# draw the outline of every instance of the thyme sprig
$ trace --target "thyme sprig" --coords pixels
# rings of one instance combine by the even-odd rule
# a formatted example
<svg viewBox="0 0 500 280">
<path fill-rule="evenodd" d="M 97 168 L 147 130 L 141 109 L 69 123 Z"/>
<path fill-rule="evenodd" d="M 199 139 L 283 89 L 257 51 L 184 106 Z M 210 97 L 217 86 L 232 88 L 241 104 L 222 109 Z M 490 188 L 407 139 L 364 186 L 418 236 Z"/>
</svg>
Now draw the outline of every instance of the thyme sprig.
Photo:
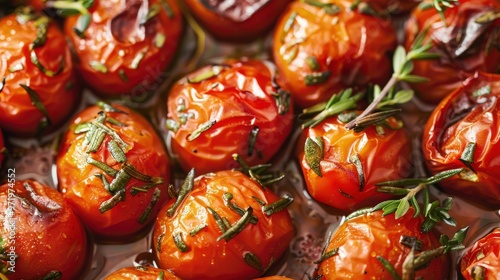
<svg viewBox="0 0 500 280">
<path fill-rule="evenodd" d="M 283 174 L 276 174 L 267 171 L 271 164 L 262 164 L 254 166 L 249 166 L 243 159 L 239 154 L 233 154 L 232 157 L 240 166 L 238 170 L 250 177 L 252 179 L 256 181 L 262 186 L 268 186 L 273 184 L 283 179 L 286 176 Z"/>
<path fill-rule="evenodd" d="M 66 17 L 74 15 L 79 15 L 76 24 L 73 28 L 74 32 L 80 37 L 85 38 L 84 34 L 90 24 L 91 20 L 91 16 L 88 9 L 94 4 L 94 0 L 81 0 L 71 1 L 58 0 L 54 1 L 46 1 L 45 3 L 46 7 L 55 9 L 61 17 Z"/>
<path fill-rule="evenodd" d="M 446 9 L 447 8 L 451 8 L 459 5 L 459 0 L 432 0 L 434 8 L 435 8 L 438 12 L 443 22 L 446 22 L 444 13 Z"/>
</svg>

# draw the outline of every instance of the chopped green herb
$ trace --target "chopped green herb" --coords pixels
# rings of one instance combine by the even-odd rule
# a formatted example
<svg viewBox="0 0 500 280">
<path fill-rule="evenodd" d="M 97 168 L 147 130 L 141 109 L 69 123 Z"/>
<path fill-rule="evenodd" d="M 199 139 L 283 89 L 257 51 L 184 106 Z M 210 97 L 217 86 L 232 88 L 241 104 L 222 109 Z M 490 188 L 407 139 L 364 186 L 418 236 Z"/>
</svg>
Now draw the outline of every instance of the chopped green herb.
<svg viewBox="0 0 500 280">
<path fill-rule="evenodd" d="M 469 142 L 462 153 L 461 157 L 459 160 L 465 165 L 472 171 L 475 172 L 473 167 L 472 164 L 474 164 L 474 155 L 476 148 L 477 144 L 473 142 Z"/>
<path fill-rule="evenodd" d="M 216 211 L 209 207 L 207 207 L 207 211 L 213 216 L 218 226 L 222 233 L 225 233 L 227 230 L 227 228 L 219 214 Z"/>
<path fill-rule="evenodd" d="M 161 193 L 160 189 L 156 188 L 155 189 L 153 193 L 153 196 L 150 202 L 144 211 L 139 218 L 138 222 L 141 224 L 143 224 L 150 218 L 154 207 L 158 201 L 160 197 Z"/>
<path fill-rule="evenodd" d="M 192 141 L 199 137 L 201 134 L 211 128 L 216 122 L 216 120 L 210 120 L 200 125 L 199 125 L 197 129 L 190 134 L 188 135 L 187 139 L 188 141 Z"/>
<path fill-rule="evenodd" d="M 110 191 L 113 193 L 120 191 L 125 189 L 126 186 L 130 181 L 132 177 L 123 169 L 122 169 L 120 170 L 119 170 L 116 176 L 112 182 L 110 184 Z"/>
<path fill-rule="evenodd" d="M 122 69 L 121 68 L 118 72 L 119 75 L 122 80 L 123 81 L 127 83 L 129 80 L 124 70 Z"/>
<path fill-rule="evenodd" d="M 137 70 L 141 61 L 143 60 L 145 56 L 147 51 L 142 51 L 144 52 L 139 52 L 133 60 L 130 65 L 131 69 Z"/>
<path fill-rule="evenodd" d="M 263 271 L 262 263 L 260 259 L 254 253 L 250 252 L 245 252 L 243 256 L 243 258 L 246 264 L 247 264 L 251 267 L 254 268 L 259 271 Z"/>
<path fill-rule="evenodd" d="M 285 194 L 282 198 L 270 204 L 268 204 L 262 207 L 262 211 L 268 216 L 272 215 L 286 208 L 293 203 L 294 200 L 293 197 L 288 194 Z"/>
<path fill-rule="evenodd" d="M 247 156 L 251 157 L 254 151 L 255 145 L 257 138 L 258 134 L 260 130 L 258 126 L 254 126 L 250 132 L 249 138 L 249 142 L 247 152 Z"/>
<path fill-rule="evenodd" d="M 102 214 L 110 210 L 114 207 L 121 201 L 124 199 L 125 195 L 125 190 L 123 189 L 114 194 L 111 198 L 105 201 L 100 205 L 99 210 L 101 214 Z"/>
<path fill-rule="evenodd" d="M 181 231 L 173 235 L 174 242 L 176 246 L 181 252 L 185 252 L 189 251 L 189 249 L 188 245 L 184 242 Z"/>
<path fill-rule="evenodd" d="M 350 162 L 355 165 L 358 174 L 359 186 L 359 192 L 362 192 L 364 188 L 365 184 L 365 180 L 364 175 L 362 163 L 360 159 L 358 154 L 353 154 L 350 158 Z"/>
<path fill-rule="evenodd" d="M 305 154 L 305 158 L 306 162 L 313 171 L 320 177 L 322 177 L 321 167 L 320 165 L 322 158 L 323 160 L 324 146 L 323 139 L 320 137 L 308 137 L 305 142 L 304 152 Z"/>
<path fill-rule="evenodd" d="M 94 61 L 90 61 L 89 64 L 91 68 L 100 73 L 106 74 L 108 72 L 108 68 L 102 63 L 98 61 L 92 60 Z"/>
<path fill-rule="evenodd" d="M 212 65 L 209 69 L 192 78 L 187 77 L 187 82 L 192 84 L 197 83 L 199 83 L 208 79 L 215 77 L 221 73 L 224 68 L 225 68 L 229 66 L 221 65 Z"/>
<path fill-rule="evenodd" d="M 24 68 L 23 64 L 22 63 L 18 63 L 16 64 L 7 70 L 11 73 L 17 72 L 23 70 Z"/>
<path fill-rule="evenodd" d="M 172 217 L 175 213 L 176 209 L 178 208 L 185 198 L 191 191 L 194 185 L 194 180 L 195 172 L 194 168 L 192 169 L 191 169 L 186 178 L 180 189 L 179 193 L 175 202 L 167 211 L 167 216 Z"/>
<path fill-rule="evenodd" d="M 207 227 L 207 224 L 202 224 L 197 226 L 192 230 L 191 230 L 189 234 L 191 235 L 189 236 L 194 236 Z"/>
<path fill-rule="evenodd" d="M 474 91 L 472 94 L 473 97 L 477 98 L 484 95 L 489 95 L 491 92 L 491 86 L 488 84 Z"/>
<path fill-rule="evenodd" d="M 157 33 L 154 39 L 154 44 L 157 48 L 161 48 L 163 47 L 166 40 L 166 36 L 162 33 Z"/>
<path fill-rule="evenodd" d="M 329 70 L 325 70 L 327 71 L 319 72 L 314 72 L 310 74 L 307 74 L 304 79 L 306 85 L 309 86 L 313 86 L 325 83 L 329 78 L 331 74 L 331 71 Z"/>
<path fill-rule="evenodd" d="M 225 239 L 227 243 L 229 240 L 233 238 L 239 233 L 247 226 L 251 219 L 252 218 L 253 210 L 251 207 L 248 207 L 244 214 L 233 226 L 229 228 L 220 236 L 216 239 L 217 242 L 223 239 Z"/>
<path fill-rule="evenodd" d="M 306 58 L 305 61 L 309 68 L 313 71 L 318 71 L 320 68 L 319 62 L 318 62 L 317 58 L 313 56 L 310 56 Z"/>
</svg>

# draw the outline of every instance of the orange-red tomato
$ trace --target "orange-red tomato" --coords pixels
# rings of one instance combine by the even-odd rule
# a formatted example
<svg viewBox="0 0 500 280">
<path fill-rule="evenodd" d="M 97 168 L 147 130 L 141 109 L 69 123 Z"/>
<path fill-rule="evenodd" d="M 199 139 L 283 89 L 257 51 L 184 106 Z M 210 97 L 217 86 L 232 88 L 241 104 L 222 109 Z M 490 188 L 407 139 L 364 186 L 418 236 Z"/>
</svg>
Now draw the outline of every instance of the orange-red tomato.
<svg viewBox="0 0 500 280">
<path fill-rule="evenodd" d="M 111 242 L 124 241 L 136 238 L 154 219 L 161 206 L 168 198 L 167 187 L 169 180 L 169 162 L 161 139 L 147 120 L 137 113 L 123 106 L 115 106 L 116 109 L 109 109 L 92 106 L 77 114 L 64 136 L 56 162 L 59 189 L 88 228 L 102 240 Z"/>
<path fill-rule="evenodd" d="M 413 11 L 406 25 L 406 49 L 410 48 L 419 32 L 425 34 L 423 42 L 432 44 L 430 51 L 440 55 L 440 59 L 415 60 L 413 74 L 428 78 L 427 82 L 411 84 L 420 99 L 428 103 L 437 104 L 448 94 L 461 85 L 462 81 L 477 71 L 482 71 L 492 73 L 498 73 L 500 65 L 500 50 L 494 45 L 499 41 L 500 37 L 498 30 L 500 26 L 500 18 L 489 22 L 481 23 L 476 22 L 480 17 L 500 9 L 500 2 L 495 0 L 461 0 L 459 5 L 445 10 L 445 24 L 436 10 L 430 5 L 421 5 Z"/>
<path fill-rule="evenodd" d="M 278 201 L 278 197 L 270 191 L 239 171 L 221 171 L 199 177 L 194 181 L 192 189 L 184 198 L 179 198 L 178 207 L 173 207 L 173 201 L 166 204 L 158 214 L 153 233 L 153 245 L 159 267 L 168 269 L 183 279 L 252 279 L 263 274 L 267 268 L 280 258 L 289 245 L 294 233 L 290 217 L 286 209 L 281 210 L 272 214 L 264 213 L 264 207 Z M 227 236 L 242 220 L 247 220 L 240 232 L 233 235 Z M 240 208 L 241 213 L 236 212 L 235 207 Z M 227 222 L 232 227 L 227 227 Z"/>
<path fill-rule="evenodd" d="M 499 257 L 500 235 L 500 229 L 498 228 L 480 239 L 473 244 L 472 247 L 467 250 L 463 256 L 460 263 L 460 268 L 462 276 L 467 280 L 482 279 L 500 279 L 500 261 Z"/>
<path fill-rule="evenodd" d="M 127 94 L 132 101 L 138 102 L 142 101 L 158 88 L 167 75 L 166 68 L 171 61 L 179 44 L 182 28 L 182 18 L 176 1 L 172 0 L 131 1 L 123 0 L 96 0 L 89 10 L 91 18 L 89 26 L 81 36 L 73 30 L 78 23 L 79 15 L 68 17 L 65 23 L 65 33 L 73 44 L 78 61 L 76 66 L 87 85 L 93 89 L 99 95 L 107 97 L 116 97 Z"/>
<path fill-rule="evenodd" d="M 79 90 L 76 84 L 70 52 L 64 36 L 55 23 L 45 16 L 27 13 L 22 16 L 12 14 L 0 19 L 0 77 L 0 120 L 0 126 L 8 135 L 25 136 L 30 136 L 55 130 L 70 116 L 79 100 Z"/>
<path fill-rule="evenodd" d="M 349 87 L 363 87 L 371 83 L 383 84 L 388 80 L 391 74 L 391 61 L 388 55 L 396 46 L 396 36 L 390 22 L 372 15 L 364 14 L 356 10 L 350 10 L 351 1 L 341 0 L 315 1 L 317 5 L 308 4 L 307 1 L 294 1 L 275 26 L 273 41 L 273 53 L 279 72 L 284 78 L 286 87 L 290 90 L 296 104 L 300 107 L 304 108 L 329 99 L 331 95 Z"/>
<path fill-rule="evenodd" d="M 314 199 L 341 210 L 351 210 L 358 209 L 364 206 L 371 206 L 390 197 L 386 194 L 378 192 L 375 184 L 384 181 L 397 180 L 405 178 L 411 174 L 411 142 L 404 129 L 392 129 L 387 127 L 383 127 L 383 134 L 377 131 L 375 126 L 371 126 L 360 132 L 345 129 L 344 124 L 335 116 L 327 119 L 313 128 L 306 128 L 302 133 L 297 145 L 298 159 L 303 172 L 308 192 Z M 307 160 L 308 155 L 315 154 L 306 150 L 312 151 L 317 150 L 318 154 L 315 160 Z M 311 145 L 317 145 L 318 149 L 310 150 Z M 319 171 L 313 167 L 317 164 Z M 393 118 L 387 121 L 396 122 Z"/>
<path fill-rule="evenodd" d="M 160 269 L 152 267 L 144 267 L 126 267 L 118 270 L 105 277 L 104 280 L 123 280 L 127 279 L 134 280 L 160 280 L 158 279 L 165 280 L 181 280 L 179 278 L 167 270 Z"/>
<path fill-rule="evenodd" d="M 498 100 L 500 93 L 500 75 L 479 73 L 468 79 L 462 85 L 440 102 L 428 120 L 423 133 L 422 148 L 426 165 L 433 175 L 443 171 L 456 168 L 467 168 L 465 172 L 440 182 L 439 186 L 446 192 L 476 201 L 483 206 L 489 206 L 497 208 L 500 204 L 500 180 L 499 157 L 500 144 L 497 140 L 500 136 L 499 122 L 500 116 L 500 104 Z"/>
<path fill-rule="evenodd" d="M 423 221 L 422 217 L 412 218 L 414 211 L 410 208 L 409 212 L 396 221 L 394 213 L 383 217 L 383 211 L 377 211 L 356 217 L 341 224 L 331 238 L 324 252 L 329 252 L 338 247 L 337 253 L 321 262 L 317 271 L 317 275 L 323 275 L 322 279 L 326 280 L 331 279 L 394 279 L 377 258 L 380 256 L 388 261 L 399 275 L 402 275 L 402 264 L 411 250 L 411 245 L 403 245 L 402 238 L 415 239 L 421 242 L 422 251 L 433 249 L 440 246 L 437 236 L 433 233 L 421 233 L 420 228 Z M 443 255 L 431 261 L 425 268 L 416 270 L 416 279 L 447 279 L 449 272 L 447 255 Z M 420 253 L 416 249 L 415 254 Z"/>
<path fill-rule="evenodd" d="M 49 278 L 67 280 L 76 279 L 80 276 L 85 265 L 88 248 L 86 233 L 80 221 L 71 209 L 70 205 L 56 190 L 34 181 L 16 181 L 14 170 L 8 172 L 10 182 L 0 187 L 0 221 L 0 251 L 3 257 L 0 261 L 0 274 L 5 274 L 10 280 L 23 279 L 40 279 L 48 275 L 59 275 L 60 278 Z"/>
<path fill-rule="evenodd" d="M 202 25 L 216 37 L 222 40 L 226 40 L 249 41 L 265 34 L 273 25 L 279 16 L 291 0 L 262 0 L 240 1 L 217 0 L 215 1 L 193 0 L 186 0 L 185 2 L 195 17 L 200 21 Z"/>
<path fill-rule="evenodd" d="M 240 154 L 244 161 L 252 165 L 268 162 L 278 151 L 290 132 L 293 124 L 293 114 L 288 93 L 274 85 L 274 69 L 266 62 L 254 60 L 226 60 L 223 64 L 203 67 L 177 82 L 169 92 L 167 101 L 168 115 L 167 125 L 172 132 L 172 149 L 178 157 L 180 165 L 186 172 L 193 167 L 201 174 L 238 167 L 232 157 L 234 153 Z"/>
</svg>

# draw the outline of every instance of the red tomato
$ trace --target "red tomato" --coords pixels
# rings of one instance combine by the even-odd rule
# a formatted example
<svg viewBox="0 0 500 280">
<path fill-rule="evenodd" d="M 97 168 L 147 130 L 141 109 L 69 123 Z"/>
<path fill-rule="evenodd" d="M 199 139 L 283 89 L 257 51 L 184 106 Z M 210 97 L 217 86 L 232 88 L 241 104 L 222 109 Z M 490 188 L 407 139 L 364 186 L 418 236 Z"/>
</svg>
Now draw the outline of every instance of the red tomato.
<svg viewBox="0 0 500 280">
<path fill-rule="evenodd" d="M 270 191 L 239 171 L 222 171 L 205 175 L 196 179 L 193 183 L 192 189 L 183 199 L 179 196 L 176 209 L 173 201 L 166 204 L 160 212 L 156 221 L 153 233 L 153 244 L 159 267 L 170 270 L 183 279 L 252 279 L 263 274 L 267 268 L 280 258 L 291 242 L 294 232 L 290 217 L 286 209 L 269 214 L 264 212 L 266 206 L 278 201 L 278 197 Z M 239 233 L 229 235 L 242 220 L 247 221 Z M 240 208 L 242 213 L 235 212 L 234 207 Z"/>
<path fill-rule="evenodd" d="M 358 8 L 360 12 L 367 13 L 369 14 L 375 12 L 382 14 L 381 15 L 407 13 L 418 4 L 421 0 L 350 0 Z"/>
<path fill-rule="evenodd" d="M 73 30 L 77 26 L 80 15 L 68 17 L 65 23 L 65 33 L 70 39 L 74 47 L 79 63 L 76 65 L 86 83 L 99 95 L 107 97 L 117 97 L 121 95 L 128 95 L 131 100 L 137 102 L 142 101 L 158 88 L 167 75 L 166 68 L 171 61 L 178 46 L 182 30 L 182 18 L 176 1 L 170 0 L 130 1 L 124 0 L 95 0 L 90 10 L 91 22 L 82 36 Z"/>
<path fill-rule="evenodd" d="M 235 153 L 240 154 L 245 161 L 252 165 L 268 162 L 277 152 L 286 139 L 291 130 L 293 122 L 293 114 L 288 93 L 273 84 L 274 70 L 265 62 L 254 60 L 227 60 L 223 64 L 203 67 L 177 82 L 169 92 L 167 101 L 168 115 L 167 125 L 172 132 L 172 149 L 178 156 L 179 162 L 183 169 L 187 171 L 193 167 L 201 174 L 216 171 L 230 169 L 237 166 L 231 155 Z"/>
<path fill-rule="evenodd" d="M 7 134 L 19 136 L 31 136 L 56 130 L 70 116 L 79 100 L 79 92 L 74 75 L 70 52 L 64 36 L 55 24 L 45 16 L 27 13 L 22 16 L 13 14 L 0 19 L 0 58 L 2 62 L 0 68 L 0 125 Z"/>
<path fill-rule="evenodd" d="M 6 274 L 9 279 L 41 279 L 46 276 L 51 275 L 61 277 L 49 279 L 77 279 L 81 274 L 86 262 L 87 248 L 87 239 L 85 231 L 80 221 L 71 209 L 70 205 L 56 190 L 34 181 L 15 181 L 15 173 L 8 172 L 8 177 L 13 181 L 0 187 L 0 221 L 0 253 L 8 258 L 0 260 L 0 273 Z"/>
<path fill-rule="evenodd" d="M 397 273 L 401 276 L 403 263 L 411 249 L 410 245 L 405 245 L 400 241 L 406 237 L 415 238 L 420 241 L 422 251 L 433 249 L 440 246 L 437 236 L 432 233 L 421 233 L 420 228 L 423 221 L 422 217 L 413 218 L 413 209 L 396 221 L 394 214 L 383 216 L 383 211 L 378 211 L 356 217 L 341 224 L 331 238 L 324 252 L 330 252 L 338 247 L 337 253 L 323 261 L 319 264 L 318 275 L 323 275 L 322 280 L 335 279 L 394 279 L 377 258 L 382 257 L 392 265 Z M 431 261 L 425 268 L 416 270 L 416 279 L 447 279 L 449 268 L 448 260 L 445 254 Z M 416 249 L 415 254 L 420 253 Z"/>
<path fill-rule="evenodd" d="M 500 279 L 500 263 L 499 258 L 500 234 L 500 229 L 497 228 L 492 232 L 477 241 L 466 251 L 461 260 L 460 265 L 461 274 L 466 280 L 481 279 Z"/>
<path fill-rule="evenodd" d="M 500 136 L 498 125 L 500 116 L 500 104 L 498 100 L 500 93 L 500 75 L 478 73 L 464 82 L 464 84 L 440 102 L 428 120 L 423 133 L 423 141 L 422 145 L 425 162 L 431 173 L 435 174 L 445 170 L 466 167 L 468 171 L 439 182 L 440 187 L 446 192 L 479 202 L 482 206 L 500 207 L 500 181 L 499 156 L 500 144 L 497 140 Z"/>
<path fill-rule="evenodd" d="M 181 280 L 179 278 L 167 270 L 160 269 L 152 267 L 145 267 L 139 266 L 141 267 L 126 267 L 118 270 L 114 272 L 107 276 L 104 280 L 122 280 L 129 279 L 134 280 L 138 279 L 145 280 Z"/>
<path fill-rule="evenodd" d="M 0 166 L 1 168 L 4 157 L 4 154 L 6 150 L 4 143 L 3 134 L 2 136 L 2 132 L 0 129 Z"/>
<path fill-rule="evenodd" d="M 304 176 L 308 191 L 314 199 L 341 210 L 351 210 L 358 209 L 364 206 L 371 206 L 391 196 L 377 191 L 375 184 L 384 181 L 396 180 L 408 177 L 411 171 L 411 142 L 403 128 L 399 129 L 383 128 L 384 134 L 378 134 L 375 126 L 371 126 L 360 132 L 345 129 L 345 124 L 335 116 L 327 119 L 313 128 L 306 128 L 302 133 L 297 145 L 298 157 Z M 308 161 L 307 157 L 313 155 L 317 151 L 316 159 Z M 391 118 L 392 125 L 396 126 L 395 119 Z"/>
<path fill-rule="evenodd" d="M 297 105 L 302 108 L 308 107 L 327 100 L 335 93 L 345 88 L 352 87 L 363 87 L 370 83 L 384 84 L 391 76 L 391 60 L 388 55 L 396 46 L 396 36 L 390 22 L 374 16 L 361 13 L 357 10 L 350 10 L 351 1 L 339 0 L 329 0 L 327 1 L 313 1 L 316 5 L 308 4 L 308 1 L 296 1 L 292 3 L 276 25 L 273 40 L 273 53 L 279 72 L 284 78 L 286 87 L 290 90 Z"/>
<path fill-rule="evenodd" d="M 455 89 L 460 86 L 463 80 L 470 76 L 476 71 L 481 71 L 493 73 L 498 73 L 500 65 L 500 50 L 493 45 L 500 39 L 498 30 L 500 26 L 500 18 L 487 23 L 477 23 L 478 18 L 488 13 L 492 13 L 500 8 L 500 2 L 493 0 L 461 0 L 459 5 L 445 10 L 446 23 L 444 23 L 436 10 L 430 5 L 421 5 L 413 11 L 406 25 L 406 48 L 409 49 L 420 31 L 425 34 L 424 43 L 429 43 L 433 46 L 430 51 L 440 55 L 440 59 L 420 60 L 414 61 L 414 69 L 412 74 L 428 78 L 427 82 L 411 84 L 420 99 L 428 103 L 436 104 Z"/>
<path fill-rule="evenodd" d="M 95 105 L 79 113 L 74 119 L 69 129 L 64 136 L 56 162 L 59 185 L 59 189 L 88 228 L 102 240 L 109 242 L 127 241 L 136 238 L 147 229 L 161 206 L 168 199 L 167 186 L 169 179 L 169 162 L 161 139 L 147 120 L 140 115 L 125 107 L 116 106 L 117 110 L 104 110 Z"/>
<path fill-rule="evenodd" d="M 185 2 L 193 14 L 209 32 L 219 39 L 224 40 L 250 41 L 265 34 L 273 25 L 279 16 L 291 0 L 259 0 L 243 1 L 221 0 L 212 1 L 186 0 Z"/>
<path fill-rule="evenodd" d="M 292 280 L 294 279 L 282 276 L 266 276 L 268 277 L 257 278 L 253 280 Z"/>
</svg>

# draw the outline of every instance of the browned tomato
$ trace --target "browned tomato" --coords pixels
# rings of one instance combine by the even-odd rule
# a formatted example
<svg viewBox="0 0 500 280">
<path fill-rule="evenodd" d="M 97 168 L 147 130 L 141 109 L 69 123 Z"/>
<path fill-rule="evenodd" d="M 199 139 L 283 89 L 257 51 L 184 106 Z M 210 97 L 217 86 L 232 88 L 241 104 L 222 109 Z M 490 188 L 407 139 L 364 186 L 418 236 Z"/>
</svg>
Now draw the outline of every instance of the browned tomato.
<svg viewBox="0 0 500 280">
<path fill-rule="evenodd" d="M 16 181 L 14 169 L 8 169 L 8 183 L 0 187 L 0 218 L 1 222 L 0 227 L 0 275 L 5 274 L 10 280 L 21 279 L 77 279 L 81 274 L 86 262 L 87 248 L 87 239 L 85 231 L 80 221 L 71 209 L 69 204 L 60 193 L 49 187 L 34 181 Z"/>
<path fill-rule="evenodd" d="M 13 14 L 0 19 L 0 73 L 0 126 L 8 135 L 25 136 L 30 136 L 55 130 L 69 117 L 79 100 L 79 91 L 75 80 L 70 52 L 64 36 L 55 24 L 48 17 L 34 14 L 25 9 L 20 11 L 17 15 Z"/>
<path fill-rule="evenodd" d="M 276 153 L 284 142 L 291 130 L 293 122 L 293 114 L 288 92 L 278 87 L 274 82 L 274 69 L 269 63 L 255 60 L 227 60 L 222 64 L 206 66 L 183 78 L 176 83 L 169 92 L 167 103 L 168 113 L 167 126 L 172 132 L 172 149 L 178 157 L 180 165 L 186 171 L 194 167 L 200 174 L 237 167 L 232 155 L 236 153 L 241 155 L 244 161 L 252 165 L 268 162 Z"/>
<path fill-rule="evenodd" d="M 489 206 L 497 208 L 500 204 L 500 179 L 499 156 L 500 144 L 497 140 L 500 136 L 499 124 L 500 120 L 500 104 L 498 100 L 500 93 L 500 75 L 478 73 L 465 81 L 463 85 L 440 102 L 428 120 L 423 133 L 423 141 L 422 146 L 425 163 L 432 174 L 451 169 L 465 167 L 467 171 L 440 182 L 440 186 L 445 192 L 460 196 L 467 199 L 476 201 L 483 206 Z"/>
<path fill-rule="evenodd" d="M 350 10 L 351 1 L 341 0 L 307 0 L 293 2 L 281 18 L 275 27 L 273 41 L 273 53 L 279 72 L 284 78 L 286 87 L 290 90 L 296 104 L 302 108 L 309 107 L 319 102 L 327 101 L 333 94 L 345 88 L 352 87 L 363 87 L 370 83 L 382 84 L 388 80 L 391 74 L 391 60 L 388 55 L 396 46 L 396 37 L 390 22 L 375 16 L 362 13 L 357 10 Z"/>
<path fill-rule="evenodd" d="M 78 62 L 77 67 L 86 83 L 90 87 L 99 95 L 107 97 L 117 97 L 121 95 L 129 95 L 132 101 L 140 102 L 158 88 L 167 75 L 166 68 L 171 61 L 179 43 L 182 30 L 182 17 L 175 0 L 151 0 L 147 1 L 117 0 L 95 0 L 93 5 L 89 9 L 89 13 L 68 17 L 65 23 L 65 33 L 70 39 L 74 47 Z M 88 17 L 88 27 L 84 29 L 80 22 L 86 22 L 82 18 Z"/>
<path fill-rule="evenodd" d="M 185 0 L 186 4 L 194 15 L 202 24 L 206 29 L 219 39 L 224 40 L 250 41 L 262 35 L 271 28 L 279 16 L 291 0 L 249 0 L 243 1 L 221 0 Z"/>
<path fill-rule="evenodd" d="M 414 61 L 414 69 L 412 74 L 428 78 L 427 82 L 411 84 L 419 98 L 425 102 L 436 104 L 455 89 L 460 86 L 463 80 L 470 76 L 476 71 L 482 71 L 492 73 L 500 73 L 500 52 L 497 43 L 500 39 L 500 18 L 493 16 L 500 7 L 500 2 L 495 0 L 461 0 L 459 5 L 446 9 L 444 14 L 446 22 L 443 22 L 439 14 L 429 1 L 426 5 L 420 5 L 412 14 L 406 25 L 406 46 L 408 50 L 418 36 L 423 36 L 423 42 L 433 45 L 430 51 L 440 55 L 440 59 L 422 60 Z"/>
<path fill-rule="evenodd" d="M 280 199 L 269 190 L 239 171 L 222 171 L 201 176 L 194 180 L 194 170 L 191 170 L 175 201 L 168 202 L 161 210 L 156 221 L 153 233 L 153 250 L 156 255 L 159 267 L 168 269 L 183 279 L 252 279 L 261 275 L 276 261 L 277 261 L 288 247 L 294 232 L 289 214 L 285 207 L 294 200 L 288 195 Z"/>
<path fill-rule="evenodd" d="M 141 266 L 137 267 L 126 267 L 118 270 L 105 277 L 104 280 L 122 280 L 129 279 L 134 280 L 138 279 L 143 280 L 181 280 L 179 278 L 167 270 L 160 269 L 152 267 L 146 267 Z"/>
<path fill-rule="evenodd" d="M 112 107 L 106 104 L 101 104 L 101 108 L 97 106 L 92 106 L 77 114 L 62 141 L 56 163 L 59 189 L 88 228 L 102 240 L 110 242 L 126 241 L 138 237 L 154 219 L 161 206 L 168 198 L 167 187 L 169 180 L 169 162 L 162 141 L 148 121 L 137 113 L 123 106 Z"/>
<path fill-rule="evenodd" d="M 500 239 L 500 229 L 498 228 L 480 239 L 473 244 L 472 247 L 467 250 L 463 256 L 460 263 L 460 268 L 462 276 L 467 280 L 500 279 L 500 261 L 499 257 Z"/>
</svg>

